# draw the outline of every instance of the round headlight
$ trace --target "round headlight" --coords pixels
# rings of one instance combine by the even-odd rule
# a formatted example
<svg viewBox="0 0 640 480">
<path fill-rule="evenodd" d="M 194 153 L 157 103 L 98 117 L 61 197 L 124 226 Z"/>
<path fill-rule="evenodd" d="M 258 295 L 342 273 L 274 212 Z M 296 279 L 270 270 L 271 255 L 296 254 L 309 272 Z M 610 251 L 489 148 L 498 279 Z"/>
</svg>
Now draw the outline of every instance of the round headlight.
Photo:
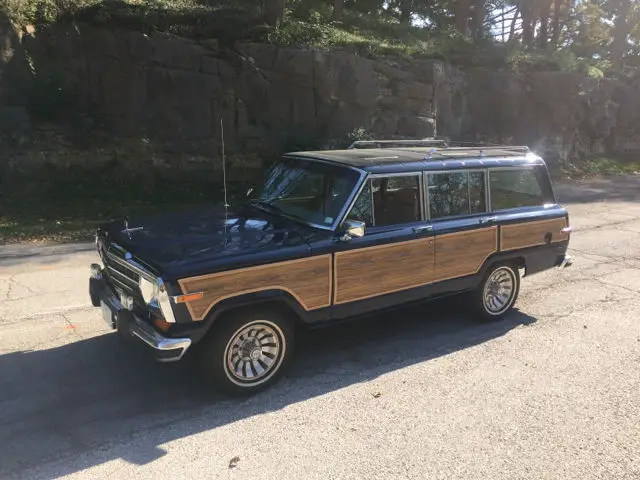
<svg viewBox="0 0 640 480">
<path fill-rule="evenodd" d="M 156 283 L 145 278 L 141 276 L 139 284 L 141 293 L 144 300 L 147 304 L 151 302 L 157 295 L 157 287 Z"/>
</svg>

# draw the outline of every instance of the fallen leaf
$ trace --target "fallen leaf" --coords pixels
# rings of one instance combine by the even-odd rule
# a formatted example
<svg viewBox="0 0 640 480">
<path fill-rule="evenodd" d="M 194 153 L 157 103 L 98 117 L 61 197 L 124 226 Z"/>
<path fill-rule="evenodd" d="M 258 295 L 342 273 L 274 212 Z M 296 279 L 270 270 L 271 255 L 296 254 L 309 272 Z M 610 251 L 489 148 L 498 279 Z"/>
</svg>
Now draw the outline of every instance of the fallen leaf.
<svg viewBox="0 0 640 480">
<path fill-rule="evenodd" d="M 232 458 L 229 463 L 229 468 L 231 469 L 236 467 L 240 460 L 240 456 L 236 456 Z"/>
</svg>

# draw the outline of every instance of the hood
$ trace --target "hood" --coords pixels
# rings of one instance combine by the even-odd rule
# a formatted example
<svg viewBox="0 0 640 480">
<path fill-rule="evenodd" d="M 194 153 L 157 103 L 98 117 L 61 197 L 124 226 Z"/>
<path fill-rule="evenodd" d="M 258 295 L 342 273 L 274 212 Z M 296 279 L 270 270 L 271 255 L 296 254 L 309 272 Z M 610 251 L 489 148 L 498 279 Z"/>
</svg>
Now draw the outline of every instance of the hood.
<svg viewBox="0 0 640 480">
<path fill-rule="evenodd" d="M 190 274 L 199 274 L 194 270 L 211 271 L 212 263 L 227 263 L 239 257 L 249 259 L 256 255 L 266 251 L 277 250 L 296 256 L 305 256 L 310 254 L 307 240 L 313 233 L 311 228 L 257 209 L 248 207 L 233 211 L 225 211 L 224 207 L 187 212 L 168 213 L 151 217 L 133 218 L 111 222 L 101 228 L 101 232 L 137 257 L 155 267 L 164 274 L 177 270 L 186 271 Z"/>
</svg>

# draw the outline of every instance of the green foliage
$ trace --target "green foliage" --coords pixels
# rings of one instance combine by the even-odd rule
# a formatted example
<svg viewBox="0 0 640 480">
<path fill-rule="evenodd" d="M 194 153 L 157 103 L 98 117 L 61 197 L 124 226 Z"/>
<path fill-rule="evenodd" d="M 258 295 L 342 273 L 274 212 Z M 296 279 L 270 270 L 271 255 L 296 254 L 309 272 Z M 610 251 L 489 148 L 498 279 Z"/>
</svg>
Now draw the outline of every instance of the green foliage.
<svg viewBox="0 0 640 480">
<path fill-rule="evenodd" d="M 472 9 L 465 13 L 457 9 L 464 3 L 447 0 L 344 0 L 344 12 L 339 22 L 335 20 L 331 0 L 286 0 L 287 11 L 283 23 L 259 29 L 250 20 L 259 19 L 263 3 L 255 0 L 0 0 L 0 7 L 20 24 L 33 24 L 40 27 L 59 21 L 72 19 L 92 22 L 103 26 L 135 29 L 149 33 L 161 31 L 199 39 L 216 37 L 225 26 L 235 31 L 236 40 L 251 40 L 281 45 L 347 50 L 360 55 L 373 57 L 389 55 L 437 58 L 464 66 L 479 66 L 525 72 L 544 70 L 581 72 L 595 78 L 606 76 L 635 79 L 640 68 L 640 2 L 633 0 L 554 0 L 546 14 L 538 9 L 539 0 L 474 0 Z M 516 4 L 519 14 L 529 8 L 536 13 L 532 18 L 531 31 L 534 38 L 529 42 L 523 42 L 524 32 L 519 20 L 510 27 Z M 479 23 L 472 18 L 479 5 L 484 7 L 485 14 Z M 225 22 L 229 11 L 243 21 Z M 472 21 L 456 22 L 456 15 L 463 15 Z M 558 4 L 558 21 L 554 22 L 554 12 Z M 621 22 L 621 12 L 627 12 L 625 22 Z M 622 31 L 622 37 L 613 34 Z"/>
<path fill-rule="evenodd" d="M 588 176 L 599 175 L 632 174 L 640 174 L 640 162 L 635 158 L 618 157 L 596 156 L 587 159 L 574 167 L 577 173 Z"/>
<path fill-rule="evenodd" d="M 347 134 L 347 142 L 350 144 L 356 141 L 361 141 L 374 140 L 374 136 L 372 132 L 363 127 L 360 127 L 353 130 Z"/>
<path fill-rule="evenodd" d="M 591 65 L 587 67 L 587 75 L 591 78 L 596 79 L 600 79 L 604 78 L 604 72 L 597 67 Z"/>
</svg>

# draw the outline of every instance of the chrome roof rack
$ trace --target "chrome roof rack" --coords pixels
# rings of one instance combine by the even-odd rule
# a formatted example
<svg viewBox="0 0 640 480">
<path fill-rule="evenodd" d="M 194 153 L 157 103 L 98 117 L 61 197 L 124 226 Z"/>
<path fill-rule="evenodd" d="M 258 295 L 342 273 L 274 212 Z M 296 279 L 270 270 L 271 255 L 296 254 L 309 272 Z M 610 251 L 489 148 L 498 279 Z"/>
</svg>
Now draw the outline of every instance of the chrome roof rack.
<svg viewBox="0 0 640 480">
<path fill-rule="evenodd" d="M 447 139 L 437 138 L 426 138 L 418 140 L 378 140 L 356 141 L 349 146 L 349 149 L 353 149 L 392 148 L 431 147 L 435 149 L 433 153 L 439 154 L 447 156 L 447 153 L 459 153 L 477 151 L 481 156 L 494 154 L 503 155 L 507 153 L 522 155 L 530 152 L 529 146 L 522 146 L 491 144 L 485 144 L 481 142 L 465 142 L 451 141 Z"/>
<path fill-rule="evenodd" d="M 441 147 L 446 148 L 448 145 L 446 139 L 428 138 L 417 140 L 365 140 L 353 142 L 348 148 L 353 149 L 389 148 L 416 147 Z"/>
</svg>

